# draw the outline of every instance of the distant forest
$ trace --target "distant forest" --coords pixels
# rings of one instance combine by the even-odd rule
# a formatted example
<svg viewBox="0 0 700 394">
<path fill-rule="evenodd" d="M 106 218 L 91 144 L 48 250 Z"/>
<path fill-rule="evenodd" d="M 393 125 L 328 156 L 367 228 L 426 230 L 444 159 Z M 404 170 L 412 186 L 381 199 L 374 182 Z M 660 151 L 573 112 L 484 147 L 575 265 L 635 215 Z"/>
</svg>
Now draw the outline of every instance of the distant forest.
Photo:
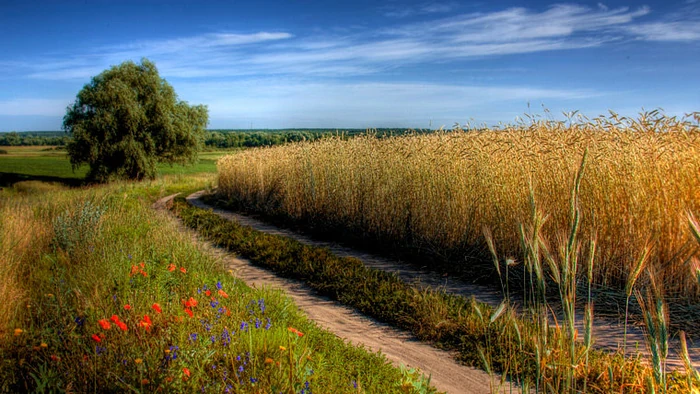
<svg viewBox="0 0 700 394">
<path fill-rule="evenodd" d="M 347 129 L 343 130 L 337 129 L 274 129 L 252 130 L 226 130 L 220 129 L 208 130 L 205 136 L 205 146 L 212 148 L 236 148 L 270 146 L 299 141 L 311 141 L 332 136 L 339 136 L 343 139 L 370 133 L 380 137 L 410 133 L 428 133 L 432 130 L 421 130 L 390 128 L 382 128 L 380 129 Z M 34 146 L 38 145 L 59 146 L 65 146 L 71 137 L 60 131 L 37 131 L 33 132 L 14 132 L 0 133 L 0 146 Z"/>
</svg>

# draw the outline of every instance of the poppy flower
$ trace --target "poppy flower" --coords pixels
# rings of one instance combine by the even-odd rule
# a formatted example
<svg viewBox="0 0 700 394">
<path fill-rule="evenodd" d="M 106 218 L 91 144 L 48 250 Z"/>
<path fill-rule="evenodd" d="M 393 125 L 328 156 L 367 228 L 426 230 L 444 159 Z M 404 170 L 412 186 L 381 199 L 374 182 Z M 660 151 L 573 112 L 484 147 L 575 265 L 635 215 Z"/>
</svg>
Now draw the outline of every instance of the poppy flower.
<svg viewBox="0 0 700 394">
<path fill-rule="evenodd" d="M 127 326 L 124 322 L 120 321 L 115 322 L 115 323 L 122 331 L 126 331 L 128 330 Z"/>
<path fill-rule="evenodd" d="M 148 315 L 144 315 L 144 318 L 139 322 L 139 326 L 142 327 L 148 331 L 150 331 L 152 324 L 152 322 L 149 316 Z"/>
<path fill-rule="evenodd" d="M 191 375 L 191 373 L 189 369 L 187 368 L 183 368 L 183 373 L 188 377 L 192 376 Z"/>
<path fill-rule="evenodd" d="M 186 273 L 187 271 L 184 267 L 180 267 L 180 271 L 183 273 Z"/>
<path fill-rule="evenodd" d="M 91 338 L 96 342 L 101 342 L 102 339 L 97 334 L 93 334 Z"/>
<path fill-rule="evenodd" d="M 152 308 L 156 313 L 160 313 L 163 311 L 158 303 L 154 303 L 152 306 Z"/>
<path fill-rule="evenodd" d="M 188 308 L 194 307 L 197 306 L 198 302 L 192 297 L 190 297 L 185 303 L 185 307 Z"/>
<path fill-rule="evenodd" d="M 175 270 L 176 269 L 176 265 L 171 263 L 167 268 L 167 270 L 171 272 Z"/>
<path fill-rule="evenodd" d="M 211 291 L 207 289 L 205 292 L 205 294 L 208 298 L 211 294 Z"/>
<path fill-rule="evenodd" d="M 187 308 L 186 307 L 185 311 L 189 316 L 191 318 L 193 317 L 193 313 L 191 309 Z"/>
<path fill-rule="evenodd" d="M 22 334 L 23 332 L 23 330 L 19 328 L 16 328 L 14 331 L 14 336 L 18 336 Z"/>
<path fill-rule="evenodd" d="M 111 325 L 108 320 L 104 319 L 102 319 L 98 321 L 99 325 L 105 330 L 109 330 L 111 327 Z"/>
<path fill-rule="evenodd" d="M 127 304 L 123 306 L 124 310 L 130 310 L 132 309 L 131 305 Z"/>
<path fill-rule="evenodd" d="M 224 298 L 228 298 L 228 294 L 221 289 L 219 289 L 218 292 L 218 294 Z"/>
<path fill-rule="evenodd" d="M 131 268 L 130 276 L 132 276 L 138 273 L 139 272 L 139 268 L 135 265 L 132 265 Z"/>
<path fill-rule="evenodd" d="M 297 335 L 298 337 L 302 337 L 304 334 L 296 329 L 292 327 L 290 327 L 289 326 L 288 331 L 293 333 Z"/>
<path fill-rule="evenodd" d="M 111 321 L 115 323 L 118 323 L 120 320 L 118 316 L 116 315 L 112 315 L 110 318 Z"/>
</svg>

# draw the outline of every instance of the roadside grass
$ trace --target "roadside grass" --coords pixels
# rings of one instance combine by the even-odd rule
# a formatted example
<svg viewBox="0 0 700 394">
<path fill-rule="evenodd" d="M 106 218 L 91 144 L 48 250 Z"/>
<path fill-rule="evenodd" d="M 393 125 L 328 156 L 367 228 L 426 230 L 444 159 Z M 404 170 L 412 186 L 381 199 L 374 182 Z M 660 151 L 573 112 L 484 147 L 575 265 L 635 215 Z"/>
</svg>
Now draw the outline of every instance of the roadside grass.
<svg viewBox="0 0 700 394">
<path fill-rule="evenodd" d="M 277 290 L 249 288 L 194 245 L 169 217 L 149 208 L 156 196 L 187 188 L 205 188 L 211 174 L 192 177 L 173 176 L 139 184 L 125 183 L 71 190 L 60 185 L 41 186 L 33 181 L 0 191 L 0 309 L 0 392 L 52 392 L 56 391 L 103 392 L 201 391 L 205 392 L 294 393 L 329 392 L 346 393 L 369 392 L 435 392 L 427 386 L 427 379 L 415 372 L 392 367 L 383 356 L 347 344 L 303 317 L 291 301 Z"/>
<path fill-rule="evenodd" d="M 0 186 L 9 186 L 14 183 L 25 180 L 36 180 L 50 182 L 58 182 L 73 186 L 84 184 L 84 178 L 88 170 L 88 166 L 83 166 L 73 171 L 65 151 L 52 147 L 36 146 L 4 147 L 7 153 L 0 156 Z M 231 151 L 218 150 L 202 152 L 198 163 L 190 166 L 158 164 L 158 172 L 159 176 L 168 175 L 187 175 L 206 172 L 212 173 L 216 172 L 216 160 Z"/>
<path fill-rule="evenodd" d="M 402 281 L 395 275 L 366 267 L 358 259 L 337 257 L 326 249 L 304 245 L 292 239 L 260 232 L 221 218 L 212 212 L 190 206 L 182 197 L 177 197 L 172 208 L 185 224 L 217 244 L 249 259 L 254 263 L 272 270 L 283 276 L 299 279 L 318 291 L 369 316 L 410 331 L 421 340 L 431 342 L 438 347 L 457 351 L 459 360 L 492 373 L 501 372 L 525 391 L 548 392 L 620 392 L 631 393 L 654 392 L 687 392 L 700 384 L 700 378 L 691 368 L 686 371 L 663 372 L 664 382 L 654 381 L 655 371 L 638 355 L 626 355 L 593 350 L 590 336 L 591 314 L 583 341 L 565 325 L 555 324 L 548 320 L 548 307 L 544 298 L 537 298 L 537 306 L 519 316 L 507 302 L 495 309 L 476 301 L 438 291 L 421 290 Z M 508 381 L 494 381 L 495 389 L 507 389 Z"/>
</svg>

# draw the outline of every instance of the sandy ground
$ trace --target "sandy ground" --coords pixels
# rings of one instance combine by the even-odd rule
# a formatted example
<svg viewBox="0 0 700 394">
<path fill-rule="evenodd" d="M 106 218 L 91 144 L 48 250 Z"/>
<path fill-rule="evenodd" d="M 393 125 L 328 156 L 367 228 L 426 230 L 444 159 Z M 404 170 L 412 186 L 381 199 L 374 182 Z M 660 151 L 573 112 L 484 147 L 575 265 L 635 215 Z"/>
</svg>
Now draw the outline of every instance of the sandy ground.
<svg viewBox="0 0 700 394">
<path fill-rule="evenodd" d="M 483 371 L 462 365 L 454 361 L 453 354 L 435 348 L 418 340 L 409 333 L 376 321 L 325 297 L 320 296 L 300 282 L 278 277 L 274 273 L 255 266 L 246 259 L 242 259 L 198 237 L 196 233 L 183 227 L 183 231 L 188 231 L 197 242 L 218 259 L 239 278 L 250 286 L 260 288 L 264 286 L 282 290 L 293 299 L 296 304 L 307 316 L 321 327 L 354 344 L 360 344 L 373 351 L 380 351 L 395 365 L 403 365 L 413 368 L 418 368 L 425 374 L 431 376 L 431 382 L 438 390 L 450 393 L 490 393 L 498 390 L 500 376 L 491 377 Z M 155 203 L 154 208 L 161 209 L 175 196 L 168 196 Z M 206 207 L 197 197 L 190 195 L 190 202 L 197 206 Z M 517 392 L 516 387 L 511 387 L 506 383 L 505 387 L 501 387 L 501 392 Z"/>
</svg>

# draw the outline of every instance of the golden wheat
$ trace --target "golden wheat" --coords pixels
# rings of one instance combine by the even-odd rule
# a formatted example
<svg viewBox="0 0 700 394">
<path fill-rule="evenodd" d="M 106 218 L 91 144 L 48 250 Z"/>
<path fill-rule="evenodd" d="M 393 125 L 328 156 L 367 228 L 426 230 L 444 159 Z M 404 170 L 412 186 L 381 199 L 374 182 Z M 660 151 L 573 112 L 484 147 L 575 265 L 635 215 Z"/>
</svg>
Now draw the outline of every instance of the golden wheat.
<svg viewBox="0 0 700 394">
<path fill-rule="evenodd" d="M 698 282 L 688 274 L 689 262 L 698 250 L 687 224 L 687 212 L 700 212 L 700 113 L 681 120 L 652 111 L 634 119 L 612 116 L 564 122 L 538 119 L 497 129 L 466 130 L 458 129 L 433 134 L 380 138 L 369 135 L 348 140 L 339 137 L 313 142 L 244 151 L 221 159 L 218 164 L 220 193 L 256 209 L 345 228 L 453 257 L 456 265 L 470 263 L 462 257 L 487 248 L 482 229 L 489 228 L 502 258 L 521 256 L 518 226 L 531 218 L 531 189 L 539 209 L 548 216 L 541 231 L 545 238 L 567 237 L 572 185 L 584 151 L 588 150 L 585 173 L 580 182 L 579 201 L 581 239 L 597 238 L 595 283 L 622 288 L 636 265 L 639 251 L 654 245 L 647 263 L 657 271 L 670 295 L 698 296 Z"/>
</svg>

